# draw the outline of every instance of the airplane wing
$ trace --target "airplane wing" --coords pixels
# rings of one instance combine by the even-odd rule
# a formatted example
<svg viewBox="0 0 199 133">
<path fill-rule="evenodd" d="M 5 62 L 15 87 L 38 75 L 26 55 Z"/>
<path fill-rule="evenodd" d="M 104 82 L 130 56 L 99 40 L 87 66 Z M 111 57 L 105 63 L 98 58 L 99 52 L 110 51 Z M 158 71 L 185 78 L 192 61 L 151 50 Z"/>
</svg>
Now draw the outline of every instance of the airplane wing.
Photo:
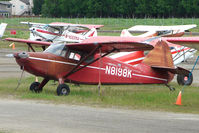
<svg viewBox="0 0 199 133">
<path fill-rule="evenodd" d="M 11 38 L 7 38 L 4 40 L 15 42 L 25 43 L 30 44 L 34 44 L 40 46 L 50 46 L 51 44 L 51 42 L 35 41 L 25 39 Z"/>
<path fill-rule="evenodd" d="M 30 26 L 35 25 L 39 25 L 43 26 L 47 25 L 43 23 L 39 23 L 27 22 L 19 22 L 22 24 L 32 25 Z"/>
<path fill-rule="evenodd" d="M 95 49 L 97 49 L 101 48 L 101 52 L 104 53 L 114 50 L 113 52 L 117 52 L 124 51 L 128 52 L 129 51 L 135 51 L 140 50 L 144 51 L 145 50 L 149 50 L 153 49 L 153 46 L 147 43 L 143 43 L 135 40 L 134 39 L 133 37 L 115 37 L 102 36 L 98 37 L 95 37 L 84 40 L 82 43 L 74 43 L 66 44 L 67 46 L 68 47 L 73 50 L 76 50 L 89 53 L 90 52 Z M 5 40 L 9 41 L 18 42 L 24 43 L 37 45 L 40 46 L 50 46 L 51 44 L 50 42 L 36 41 L 29 40 L 25 39 L 11 38 L 6 38 Z"/>
<path fill-rule="evenodd" d="M 133 51 L 137 51 L 142 50 L 142 51 L 146 50 L 150 50 L 153 49 L 153 46 L 147 43 L 143 43 L 133 40 L 133 38 L 131 37 L 115 37 L 102 36 L 98 37 L 95 37 L 84 40 L 82 43 L 78 43 L 68 44 L 66 45 L 71 49 L 86 52 L 88 53 L 94 50 L 95 49 L 99 49 L 101 48 L 101 52 L 104 53 L 106 53 L 111 51 L 115 52 L 119 52 L 126 51 L 124 52 Z M 99 52 L 99 50 L 98 51 L 96 50 L 96 52 Z"/>
<path fill-rule="evenodd" d="M 196 27 L 198 25 L 192 24 L 190 25 L 182 25 L 168 26 L 159 26 L 145 25 L 137 25 L 132 27 L 127 30 L 132 31 L 140 31 L 144 32 L 149 31 L 159 31 L 174 30 L 183 30 L 185 31 Z"/>
<path fill-rule="evenodd" d="M 63 27 L 72 26 L 76 27 L 74 26 L 79 27 L 84 27 L 90 29 L 94 28 L 98 29 L 104 26 L 105 25 L 98 25 L 84 24 L 74 24 L 70 23 L 56 22 L 52 22 L 54 23 L 50 23 L 49 26 L 56 27 Z"/>
<path fill-rule="evenodd" d="M 177 44 L 198 44 L 199 42 L 199 37 L 164 37 L 163 39 L 167 40 L 169 42 Z"/>
<path fill-rule="evenodd" d="M 2 37 L 4 33 L 7 26 L 7 23 L 1 23 L 0 26 L 0 39 Z"/>
</svg>

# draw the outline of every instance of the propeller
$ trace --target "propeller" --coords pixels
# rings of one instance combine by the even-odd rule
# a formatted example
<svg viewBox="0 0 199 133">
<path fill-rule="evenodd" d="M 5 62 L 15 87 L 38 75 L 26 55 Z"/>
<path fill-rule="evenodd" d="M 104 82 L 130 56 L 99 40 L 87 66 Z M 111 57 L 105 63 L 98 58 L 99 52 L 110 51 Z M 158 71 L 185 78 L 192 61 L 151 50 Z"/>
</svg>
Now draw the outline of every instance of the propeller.
<svg viewBox="0 0 199 133">
<path fill-rule="evenodd" d="M 14 55 L 12 54 L 6 54 L 5 56 L 9 58 L 14 58 Z"/>
</svg>

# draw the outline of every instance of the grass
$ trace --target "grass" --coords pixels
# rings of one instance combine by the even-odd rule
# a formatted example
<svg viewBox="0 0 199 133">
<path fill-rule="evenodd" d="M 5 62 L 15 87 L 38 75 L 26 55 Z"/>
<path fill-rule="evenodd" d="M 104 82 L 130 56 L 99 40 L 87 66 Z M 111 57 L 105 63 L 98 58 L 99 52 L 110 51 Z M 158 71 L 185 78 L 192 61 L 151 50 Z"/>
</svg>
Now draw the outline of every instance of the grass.
<svg viewBox="0 0 199 133">
<path fill-rule="evenodd" d="M 159 85 L 155 84 L 151 85 L 102 85 L 101 95 L 99 97 L 98 94 L 97 85 L 82 85 L 78 86 L 73 84 L 69 84 L 70 88 L 71 88 L 71 92 L 69 96 L 57 96 L 56 93 L 57 84 L 54 86 L 52 81 L 47 84 L 44 88 L 43 92 L 38 94 L 30 92 L 28 88 L 29 88 L 30 84 L 34 81 L 34 77 L 29 77 L 22 80 L 21 86 L 17 90 L 13 89 L 17 87 L 17 79 L 13 78 L 5 79 L 0 79 L 0 96 L 3 98 L 21 99 L 42 100 L 53 103 L 58 104 L 69 104 L 84 105 L 106 107 L 114 107 L 132 109 L 150 110 L 161 111 L 181 112 L 186 113 L 194 113 L 199 114 L 199 104 L 198 100 L 199 94 L 199 90 L 197 86 L 186 87 L 184 92 L 182 96 L 182 100 L 183 106 L 178 106 L 174 105 L 176 99 L 180 89 L 183 87 L 174 83 L 170 84 L 176 88 L 176 92 L 170 92 L 168 88 L 163 85 Z"/>
<path fill-rule="evenodd" d="M 140 19 L 134 18 L 39 18 L 33 17 L 31 18 L 5 18 L 0 20 L 0 22 L 4 22 L 8 23 L 8 28 L 28 28 L 28 26 L 26 25 L 20 24 L 21 21 L 25 21 L 42 23 L 61 22 L 71 23 L 80 24 L 100 24 L 104 25 L 103 30 L 121 30 L 125 28 L 130 28 L 131 26 L 138 25 L 178 25 L 191 24 L 195 24 L 199 25 L 199 19 L 197 18 L 166 18 L 168 19 L 160 18 L 161 19 L 149 18 Z M 199 28 L 195 28 L 193 31 L 199 31 Z"/>
</svg>

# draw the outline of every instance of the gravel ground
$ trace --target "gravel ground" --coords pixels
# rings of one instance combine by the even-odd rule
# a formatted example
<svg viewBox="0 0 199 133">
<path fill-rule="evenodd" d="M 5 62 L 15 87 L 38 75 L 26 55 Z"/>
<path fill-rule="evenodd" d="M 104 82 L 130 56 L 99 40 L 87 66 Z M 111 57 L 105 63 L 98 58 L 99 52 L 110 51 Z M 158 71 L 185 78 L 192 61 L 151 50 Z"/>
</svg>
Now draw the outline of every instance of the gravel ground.
<svg viewBox="0 0 199 133">
<path fill-rule="evenodd" d="M 170 132 L 175 133 L 199 133 L 199 115 L 187 114 L 182 114 L 163 112 L 142 111 L 138 110 L 124 110 L 112 108 L 107 109 L 101 108 L 96 108 L 84 106 L 64 105 L 57 105 L 34 102 L 35 101 L 20 101 L 4 100 L 0 99 L 0 131 L 11 133 L 81 133 L 134 133 L 166 133 Z"/>
</svg>

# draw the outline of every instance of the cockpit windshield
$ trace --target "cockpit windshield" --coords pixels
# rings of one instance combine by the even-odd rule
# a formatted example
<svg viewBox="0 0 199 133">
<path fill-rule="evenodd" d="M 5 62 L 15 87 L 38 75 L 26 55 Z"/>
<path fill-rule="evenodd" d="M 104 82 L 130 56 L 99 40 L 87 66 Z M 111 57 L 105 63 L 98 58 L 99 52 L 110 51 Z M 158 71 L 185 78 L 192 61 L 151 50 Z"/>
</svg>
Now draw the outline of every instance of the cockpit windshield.
<svg viewBox="0 0 199 133">
<path fill-rule="evenodd" d="M 51 53 L 55 55 L 65 57 L 67 50 L 67 49 L 66 45 L 62 44 L 52 44 L 43 52 L 50 53 Z"/>
<path fill-rule="evenodd" d="M 80 61 L 81 57 L 81 56 L 80 52 L 72 50 L 69 50 L 66 45 L 62 44 L 51 44 L 44 52 L 53 54 L 58 56 L 62 56 L 62 57 L 77 61 Z"/>
</svg>

